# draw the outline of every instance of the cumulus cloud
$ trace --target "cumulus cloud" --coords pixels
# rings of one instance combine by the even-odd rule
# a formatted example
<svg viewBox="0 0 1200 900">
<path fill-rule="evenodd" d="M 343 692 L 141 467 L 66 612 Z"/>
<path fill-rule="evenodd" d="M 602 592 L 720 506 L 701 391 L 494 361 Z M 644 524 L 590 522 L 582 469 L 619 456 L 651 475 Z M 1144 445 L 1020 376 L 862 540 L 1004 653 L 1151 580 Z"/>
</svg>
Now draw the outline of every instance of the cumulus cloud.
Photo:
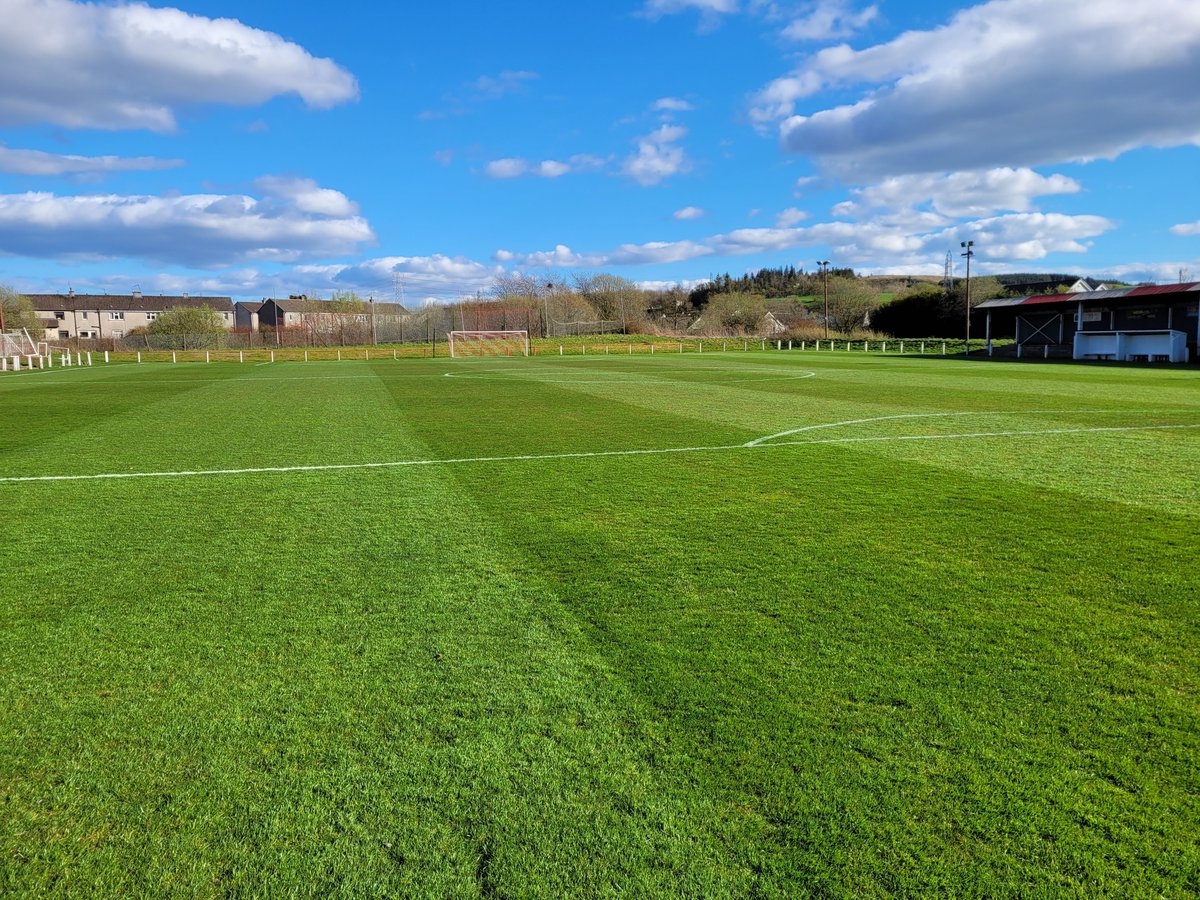
<svg viewBox="0 0 1200 900">
<path fill-rule="evenodd" d="M 84 156 L 55 154 L 36 150 L 10 148 L 0 143 L 0 173 L 30 176 L 57 176 L 85 180 L 95 179 L 113 173 L 132 171 L 147 171 L 169 169 L 184 165 L 184 161 L 179 159 L 161 159 L 153 157 Z"/>
<path fill-rule="evenodd" d="M 963 239 L 975 239 L 980 257 L 997 261 L 1024 261 L 1040 259 L 1052 253 L 1083 253 L 1088 249 L 1088 239 L 1110 230 L 1114 225 L 1104 217 L 1032 213 L 1014 213 L 980 219 L 949 227 L 938 215 L 857 222 L 827 222 L 810 225 L 742 228 L 692 241 L 655 242 L 624 244 L 607 251 L 578 252 L 561 243 L 552 251 L 529 253 L 498 251 L 494 258 L 501 263 L 538 267 L 593 267 L 676 263 L 712 256 L 731 256 L 770 253 L 808 246 L 824 246 L 841 262 L 857 265 L 928 266 Z"/>
<path fill-rule="evenodd" d="M 945 217 L 962 218 L 988 216 L 1001 211 L 1029 211 L 1035 197 L 1076 193 L 1081 189 L 1078 182 L 1060 174 L 1044 176 L 1028 168 L 999 167 L 985 171 L 892 176 L 872 185 L 851 190 L 856 200 L 842 205 L 844 214 L 864 209 L 906 209 L 929 204 L 932 210 Z"/>
<path fill-rule="evenodd" d="M 598 171 L 604 167 L 606 160 L 587 154 L 577 154 L 564 161 L 550 159 L 538 162 L 534 162 L 521 158 L 504 158 L 491 161 L 484 166 L 484 173 L 491 178 L 501 180 L 530 176 L 546 178 L 557 178 L 567 174 Z"/>
<path fill-rule="evenodd" d="M 501 266 L 489 266 L 466 257 L 436 254 L 428 256 L 391 256 L 368 259 L 353 264 L 311 265 L 296 266 L 292 271 L 292 278 L 295 283 L 326 289 L 355 290 L 363 293 L 388 294 L 401 290 L 408 301 L 427 299 L 442 300 L 451 299 L 489 289 L 495 277 L 504 271 Z"/>
<path fill-rule="evenodd" d="M 753 100 L 752 117 L 760 123 L 779 121 L 784 148 L 811 156 L 847 178 L 859 179 L 891 174 L 977 169 L 1003 165 L 1029 166 L 1116 156 L 1139 146 L 1166 147 L 1200 142 L 1200 95 L 1193 88 L 1200 80 L 1200 5 L 1191 0 L 1160 0 L 1152 6 L 1109 0 L 992 0 L 956 14 L 947 24 L 931 30 L 907 32 L 888 42 L 857 51 L 845 45 L 827 48 L 805 59 L 794 72 L 767 85 Z M 796 103 L 830 87 L 844 92 L 856 86 L 863 91 L 858 101 L 797 116 Z"/>
<path fill-rule="evenodd" d="M 283 94 L 298 94 L 309 107 L 325 108 L 357 98 L 359 89 L 353 75 L 329 59 L 321 59 L 276 34 L 250 27 L 232 19 L 213 19 L 170 8 L 154 8 L 141 3 L 92 4 L 63 0 L 4 0 L 5 26 L 0 31 L 0 123 L 11 125 L 46 123 L 71 128 L 174 130 L 178 107 L 196 104 L 256 105 Z"/>
<path fill-rule="evenodd" d="M 808 218 L 808 213 L 792 206 L 778 213 L 776 220 L 777 225 L 781 227 L 790 227 Z"/>
<path fill-rule="evenodd" d="M 806 13 L 790 22 L 783 32 L 785 38 L 797 41 L 822 41 L 850 36 L 866 26 L 878 17 L 878 6 L 871 5 L 859 10 L 854 10 L 846 0 L 823 0 L 808 6 Z"/>
<path fill-rule="evenodd" d="M 1193 236 L 1200 235 L 1200 221 L 1190 223 L 1176 224 L 1170 228 L 1170 232 L 1178 236 Z"/>
<path fill-rule="evenodd" d="M 40 258 L 72 259 L 137 258 L 154 262 L 209 267 L 252 261 L 292 262 L 302 258 L 335 256 L 356 251 L 375 237 L 367 221 L 357 214 L 357 207 L 340 193 L 323 189 L 305 179 L 274 178 L 257 182 L 262 196 L 204 194 L 171 196 L 97 194 L 64 196 L 46 192 L 0 195 L 0 245 L 6 254 Z"/>
<path fill-rule="evenodd" d="M 704 209 L 694 206 L 688 206 L 677 210 L 673 213 L 673 217 L 677 220 L 684 221 L 688 221 L 701 218 L 705 213 Z"/>
<path fill-rule="evenodd" d="M 703 284 L 707 283 L 708 279 L 701 278 L 699 279 L 661 280 L 645 280 L 636 282 L 637 286 L 643 291 L 659 291 L 679 288 L 685 291 L 689 291 Z"/>
<path fill-rule="evenodd" d="M 680 98 L 670 97 L 666 97 L 656 100 L 652 105 L 652 110 L 658 112 L 681 112 L 692 111 L 695 107 L 689 102 Z"/>
<path fill-rule="evenodd" d="M 664 125 L 637 140 L 638 151 L 625 159 L 622 169 L 623 173 L 643 186 L 653 186 L 672 176 L 690 170 L 691 163 L 682 147 L 677 144 L 687 135 L 687 129 L 677 125 Z"/>
</svg>

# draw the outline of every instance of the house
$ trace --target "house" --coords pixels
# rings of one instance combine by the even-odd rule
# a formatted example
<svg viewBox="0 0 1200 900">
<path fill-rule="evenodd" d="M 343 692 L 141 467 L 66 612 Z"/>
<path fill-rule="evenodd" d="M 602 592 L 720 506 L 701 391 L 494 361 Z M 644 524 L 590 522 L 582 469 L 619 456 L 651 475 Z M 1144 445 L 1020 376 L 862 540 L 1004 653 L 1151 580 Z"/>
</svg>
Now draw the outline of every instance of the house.
<svg viewBox="0 0 1200 900">
<path fill-rule="evenodd" d="M 303 329 L 317 340 L 324 338 L 332 342 L 361 343 L 370 339 L 373 328 L 376 333 L 383 331 L 390 335 L 393 330 L 401 328 L 412 314 L 399 303 L 368 300 L 352 305 L 333 301 L 313 300 L 303 296 L 293 296 L 286 299 L 268 299 L 263 301 L 256 313 L 261 325 L 277 330 Z"/>
<path fill-rule="evenodd" d="M 234 326 L 233 304 L 229 297 L 179 295 L 144 296 L 139 292 L 123 295 L 77 294 L 71 291 L 66 294 L 26 294 L 46 329 L 42 340 L 119 339 L 135 329 L 148 327 L 158 316 L 169 309 L 181 307 L 207 307 L 215 310 L 228 330 Z"/>
<path fill-rule="evenodd" d="M 265 304 L 261 302 L 234 302 L 234 310 L 235 328 L 247 331 L 258 331 L 260 327 L 260 315 L 261 307 Z"/>
</svg>

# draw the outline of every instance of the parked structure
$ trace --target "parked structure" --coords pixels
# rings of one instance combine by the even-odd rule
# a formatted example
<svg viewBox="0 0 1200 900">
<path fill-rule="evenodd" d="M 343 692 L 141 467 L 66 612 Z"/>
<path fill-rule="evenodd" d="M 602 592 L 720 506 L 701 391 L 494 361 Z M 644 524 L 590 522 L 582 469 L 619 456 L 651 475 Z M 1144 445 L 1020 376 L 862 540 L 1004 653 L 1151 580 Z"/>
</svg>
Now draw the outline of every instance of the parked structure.
<svg viewBox="0 0 1200 900">
<path fill-rule="evenodd" d="M 148 327 L 163 312 L 176 307 L 207 307 L 215 310 L 228 330 L 234 326 L 234 312 L 231 297 L 178 295 L 143 296 L 139 291 L 124 295 L 76 294 L 72 291 L 66 294 L 27 294 L 45 329 L 43 340 L 56 341 L 61 340 L 120 339 L 135 329 Z"/>
<path fill-rule="evenodd" d="M 1014 337 L 1021 355 L 1156 362 L 1186 362 L 1200 357 L 1200 282 L 989 300 L 975 308 L 987 314 L 986 337 Z"/>
</svg>

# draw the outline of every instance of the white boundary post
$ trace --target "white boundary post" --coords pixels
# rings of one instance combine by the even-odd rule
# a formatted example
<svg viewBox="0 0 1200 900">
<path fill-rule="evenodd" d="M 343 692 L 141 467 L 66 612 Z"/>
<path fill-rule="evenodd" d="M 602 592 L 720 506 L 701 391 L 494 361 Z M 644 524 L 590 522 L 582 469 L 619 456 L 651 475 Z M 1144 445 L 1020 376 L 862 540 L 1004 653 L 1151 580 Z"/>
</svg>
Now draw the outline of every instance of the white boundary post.
<svg viewBox="0 0 1200 900">
<path fill-rule="evenodd" d="M 105 350 L 104 353 L 104 361 L 107 365 L 110 361 L 109 354 L 109 351 Z"/>
<path fill-rule="evenodd" d="M 946 344 L 944 341 L 942 344 L 942 355 L 946 355 Z"/>
<path fill-rule="evenodd" d="M 560 356 L 564 356 L 564 349 L 563 345 L 560 344 Z"/>
<path fill-rule="evenodd" d="M 92 366 L 92 356 L 91 351 L 87 351 L 86 356 L 86 363 L 88 367 Z"/>
<path fill-rule="evenodd" d="M 210 353 L 210 351 L 206 350 L 206 358 L 205 360 L 206 364 L 211 362 Z"/>
<path fill-rule="evenodd" d="M 274 363 L 275 361 L 275 354 L 274 350 L 270 350 L 270 362 Z"/>
<path fill-rule="evenodd" d="M 337 361 L 341 361 L 341 352 L 340 347 L 337 351 Z"/>
<path fill-rule="evenodd" d="M 306 348 L 304 351 L 304 361 L 308 363 L 308 351 Z"/>
<path fill-rule="evenodd" d="M 244 351 L 240 350 L 239 351 L 239 363 L 244 363 Z"/>
<path fill-rule="evenodd" d="M 137 364 L 141 364 L 142 361 L 141 356 L 141 350 L 137 351 Z"/>
<path fill-rule="evenodd" d="M 172 364 L 177 363 L 177 356 L 175 351 L 172 351 Z"/>
<path fill-rule="evenodd" d="M 923 355 L 925 354 L 925 343 L 923 340 L 920 344 L 920 354 Z"/>
</svg>

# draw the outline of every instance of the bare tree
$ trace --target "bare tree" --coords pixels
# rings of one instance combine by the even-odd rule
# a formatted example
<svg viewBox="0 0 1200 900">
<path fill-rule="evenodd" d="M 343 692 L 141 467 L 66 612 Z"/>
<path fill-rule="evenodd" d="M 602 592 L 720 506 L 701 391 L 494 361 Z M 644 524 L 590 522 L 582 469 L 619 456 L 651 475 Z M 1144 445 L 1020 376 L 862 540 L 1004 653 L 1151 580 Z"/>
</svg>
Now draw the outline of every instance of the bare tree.
<svg viewBox="0 0 1200 900">
<path fill-rule="evenodd" d="M 868 327 L 870 323 L 870 316 L 879 304 L 879 293 L 877 287 L 870 282 L 859 277 L 838 277 L 829 278 L 829 326 L 831 330 L 846 334 L 850 334 L 857 329 Z"/>
</svg>

